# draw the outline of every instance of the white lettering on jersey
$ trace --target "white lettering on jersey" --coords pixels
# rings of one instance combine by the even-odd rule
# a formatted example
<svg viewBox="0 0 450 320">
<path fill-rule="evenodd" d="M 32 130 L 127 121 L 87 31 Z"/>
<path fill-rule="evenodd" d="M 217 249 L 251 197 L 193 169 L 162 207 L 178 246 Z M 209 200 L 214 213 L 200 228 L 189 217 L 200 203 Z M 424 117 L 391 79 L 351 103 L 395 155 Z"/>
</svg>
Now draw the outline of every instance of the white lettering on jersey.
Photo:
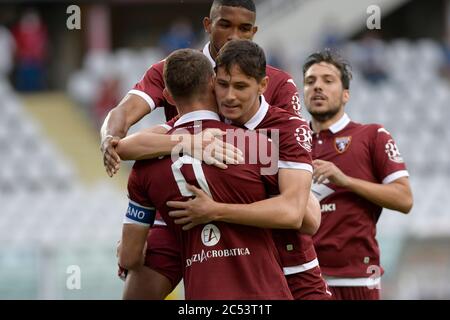
<svg viewBox="0 0 450 320">
<path fill-rule="evenodd" d="M 334 203 L 330 203 L 332 204 L 322 204 L 321 207 L 321 212 L 323 213 L 332 212 L 336 211 L 336 204 Z"/>
<path fill-rule="evenodd" d="M 249 248 L 227 248 L 229 249 L 209 250 L 207 251 L 203 250 L 199 253 L 192 254 L 191 258 L 186 258 L 186 268 L 192 266 L 193 263 L 201 263 L 206 262 L 210 259 L 220 258 L 225 257 L 225 258 L 239 256 L 247 256 L 251 255 Z"/>
<path fill-rule="evenodd" d="M 295 113 L 301 117 L 301 101 L 299 96 L 298 93 L 296 93 L 292 96 L 291 100 L 291 104 L 293 109 Z"/>
<path fill-rule="evenodd" d="M 294 135 L 299 145 L 303 147 L 306 151 L 311 152 L 312 150 L 312 132 L 309 127 L 308 125 L 304 124 L 297 128 L 295 133 Z"/>
<path fill-rule="evenodd" d="M 391 161 L 398 163 L 402 163 L 404 162 L 402 157 L 399 151 L 397 146 L 393 140 L 394 139 L 390 139 L 386 144 L 385 147 L 385 151 Z"/>
</svg>

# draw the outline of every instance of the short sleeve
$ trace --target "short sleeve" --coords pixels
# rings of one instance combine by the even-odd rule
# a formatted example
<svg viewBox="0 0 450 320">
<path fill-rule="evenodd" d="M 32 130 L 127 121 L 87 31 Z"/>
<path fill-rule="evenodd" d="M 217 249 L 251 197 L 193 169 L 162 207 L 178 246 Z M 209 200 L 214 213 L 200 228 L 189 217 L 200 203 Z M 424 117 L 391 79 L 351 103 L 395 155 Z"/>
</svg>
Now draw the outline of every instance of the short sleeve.
<svg viewBox="0 0 450 320">
<path fill-rule="evenodd" d="M 128 187 L 127 185 L 129 201 L 128 207 L 124 219 L 124 223 L 138 224 L 146 226 L 151 226 L 154 222 L 156 214 L 156 211 L 151 201 L 147 195 L 148 194 L 146 190 L 145 185 L 142 180 L 143 174 L 139 172 L 141 167 L 138 161 L 133 167 L 128 180 Z"/>
<path fill-rule="evenodd" d="M 377 178 L 385 184 L 390 183 L 402 177 L 409 176 L 404 160 L 395 141 L 389 132 L 381 126 L 374 126 L 374 149 L 372 153 L 373 157 L 373 163 Z"/>
<path fill-rule="evenodd" d="M 301 112 L 301 105 L 300 98 L 297 87 L 293 79 L 288 77 L 282 83 L 277 90 L 277 93 L 272 102 L 272 106 L 278 107 L 283 109 L 294 115 L 302 117 Z"/>
<path fill-rule="evenodd" d="M 155 108 L 163 106 L 165 99 L 163 95 L 163 91 L 165 87 L 163 77 L 163 72 L 164 60 L 158 63 L 151 66 L 146 72 L 142 78 L 128 93 L 131 94 L 137 95 L 144 99 L 147 103 L 153 112 Z"/>
<path fill-rule="evenodd" d="M 292 116 L 281 126 L 279 126 L 279 138 L 278 136 L 279 146 L 278 150 L 279 154 L 279 168 L 298 169 L 306 170 L 312 173 L 313 172 L 311 152 L 312 150 L 312 133 L 308 124 L 303 120 L 296 116 Z M 272 132 L 271 137 L 273 142 L 276 143 L 277 139 L 274 139 L 274 132 Z"/>
</svg>

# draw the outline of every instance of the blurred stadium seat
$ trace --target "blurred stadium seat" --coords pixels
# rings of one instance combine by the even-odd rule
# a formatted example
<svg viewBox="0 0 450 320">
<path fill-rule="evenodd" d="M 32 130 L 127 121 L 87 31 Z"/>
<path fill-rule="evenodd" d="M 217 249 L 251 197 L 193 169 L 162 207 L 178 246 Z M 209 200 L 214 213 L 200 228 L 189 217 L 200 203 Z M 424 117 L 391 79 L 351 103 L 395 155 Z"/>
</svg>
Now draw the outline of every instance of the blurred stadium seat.
<svg viewBox="0 0 450 320">
<path fill-rule="evenodd" d="M 5 277 L 0 277 L 0 299 L 69 298 L 111 298 L 116 299 L 120 298 L 121 282 L 116 279 L 115 243 L 120 236 L 122 216 L 126 206 L 126 193 L 107 182 L 100 182 L 89 188 L 80 182 L 72 165 L 40 130 L 39 126 L 27 112 L 14 92 L 7 86 L 2 86 L 2 108 L 3 114 L 0 120 L 0 145 L 2 151 L 0 157 L 0 244 L 0 270 Z M 54 270 L 43 268 L 42 265 L 52 266 L 55 261 L 66 265 L 84 263 L 84 271 L 90 278 L 90 282 L 83 280 L 88 285 L 105 287 L 104 291 L 97 291 L 98 296 L 93 295 L 93 290 L 71 296 L 65 287 L 65 275 L 60 275 L 60 284 L 51 274 Z M 71 263 L 63 254 L 79 248 L 97 248 L 87 256 L 81 251 Z M 40 282 L 42 277 L 55 284 L 52 289 Z M 103 278 L 108 278 L 106 285 Z"/>
</svg>

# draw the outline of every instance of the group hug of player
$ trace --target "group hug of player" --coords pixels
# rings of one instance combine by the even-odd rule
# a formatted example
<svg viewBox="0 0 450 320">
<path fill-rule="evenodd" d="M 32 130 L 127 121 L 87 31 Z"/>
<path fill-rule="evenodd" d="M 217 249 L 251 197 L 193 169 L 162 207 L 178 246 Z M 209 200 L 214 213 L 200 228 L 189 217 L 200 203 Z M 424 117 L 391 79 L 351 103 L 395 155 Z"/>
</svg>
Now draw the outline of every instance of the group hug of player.
<svg viewBox="0 0 450 320">
<path fill-rule="evenodd" d="M 136 160 L 128 181 L 129 206 L 125 216 L 118 253 L 121 277 L 125 278 L 124 299 L 164 299 L 183 278 L 186 299 L 322 299 L 379 299 L 382 271 L 376 235 L 376 224 L 383 207 L 408 213 L 413 201 L 405 164 L 390 133 L 379 124 L 364 125 L 351 121 L 344 108 L 350 97 L 351 72 L 347 63 L 335 53 L 328 50 L 311 54 L 303 64 L 304 102 L 312 119 L 309 124 L 302 118 L 298 90 L 290 74 L 267 65 L 264 52 L 252 39 L 257 30 L 255 4 L 250 0 L 215 0 L 208 17 L 204 18 L 204 26 L 211 38 L 203 50 L 181 49 L 149 68 L 142 79 L 108 115 L 101 130 L 104 165 L 110 177 L 116 173 L 122 160 Z M 167 123 L 127 136 L 128 128 L 158 107 L 164 107 Z"/>
</svg>

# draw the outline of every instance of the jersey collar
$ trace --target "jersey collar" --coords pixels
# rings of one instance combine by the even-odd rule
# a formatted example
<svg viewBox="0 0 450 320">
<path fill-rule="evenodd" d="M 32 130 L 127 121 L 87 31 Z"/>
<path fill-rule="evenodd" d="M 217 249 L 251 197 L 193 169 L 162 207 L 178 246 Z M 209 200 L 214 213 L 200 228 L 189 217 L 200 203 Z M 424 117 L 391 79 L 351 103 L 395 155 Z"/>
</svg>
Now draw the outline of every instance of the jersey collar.
<svg viewBox="0 0 450 320">
<path fill-rule="evenodd" d="M 266 115 L 269 109 L 269 105 L 266 101 L 263 95 L 261 95 L 260 98 L 260 106 L 258 110 L 254 116 L 246 123 L 244 125 L 247 129 L 252 130 L 253 130 L 262 122 Z"/>
<path fill-rule="evenodd" d="M 329 130 L 334 134 L 344 129 L 350 122 L 351 121 L 349 117 L 345 112 L 344 115 L 335 123 L 329 127 Z"/>
<path fill-rule="evenodd" d="M 215 120 L 220 121 L 219 115 L 216 113 L 211 111 L 205 110 L 199 110 L 201 111 L 196 111 L 190 112 L 182 116 L 175 122 L 174 127 L 179 126 L 185 124 L 189 122 L 204 120 Z"/>
<path fill-rule="evenodd" d="M 204 55 L 208 58 L 211 63 L 213 67 L 214 69 L 216 65 L 216 64 L 214 59 L 212 57 L 209 50 L 210 42 L 208 42 L 204 47 L 202 52 L 203 52 Z"/>
</svg>

